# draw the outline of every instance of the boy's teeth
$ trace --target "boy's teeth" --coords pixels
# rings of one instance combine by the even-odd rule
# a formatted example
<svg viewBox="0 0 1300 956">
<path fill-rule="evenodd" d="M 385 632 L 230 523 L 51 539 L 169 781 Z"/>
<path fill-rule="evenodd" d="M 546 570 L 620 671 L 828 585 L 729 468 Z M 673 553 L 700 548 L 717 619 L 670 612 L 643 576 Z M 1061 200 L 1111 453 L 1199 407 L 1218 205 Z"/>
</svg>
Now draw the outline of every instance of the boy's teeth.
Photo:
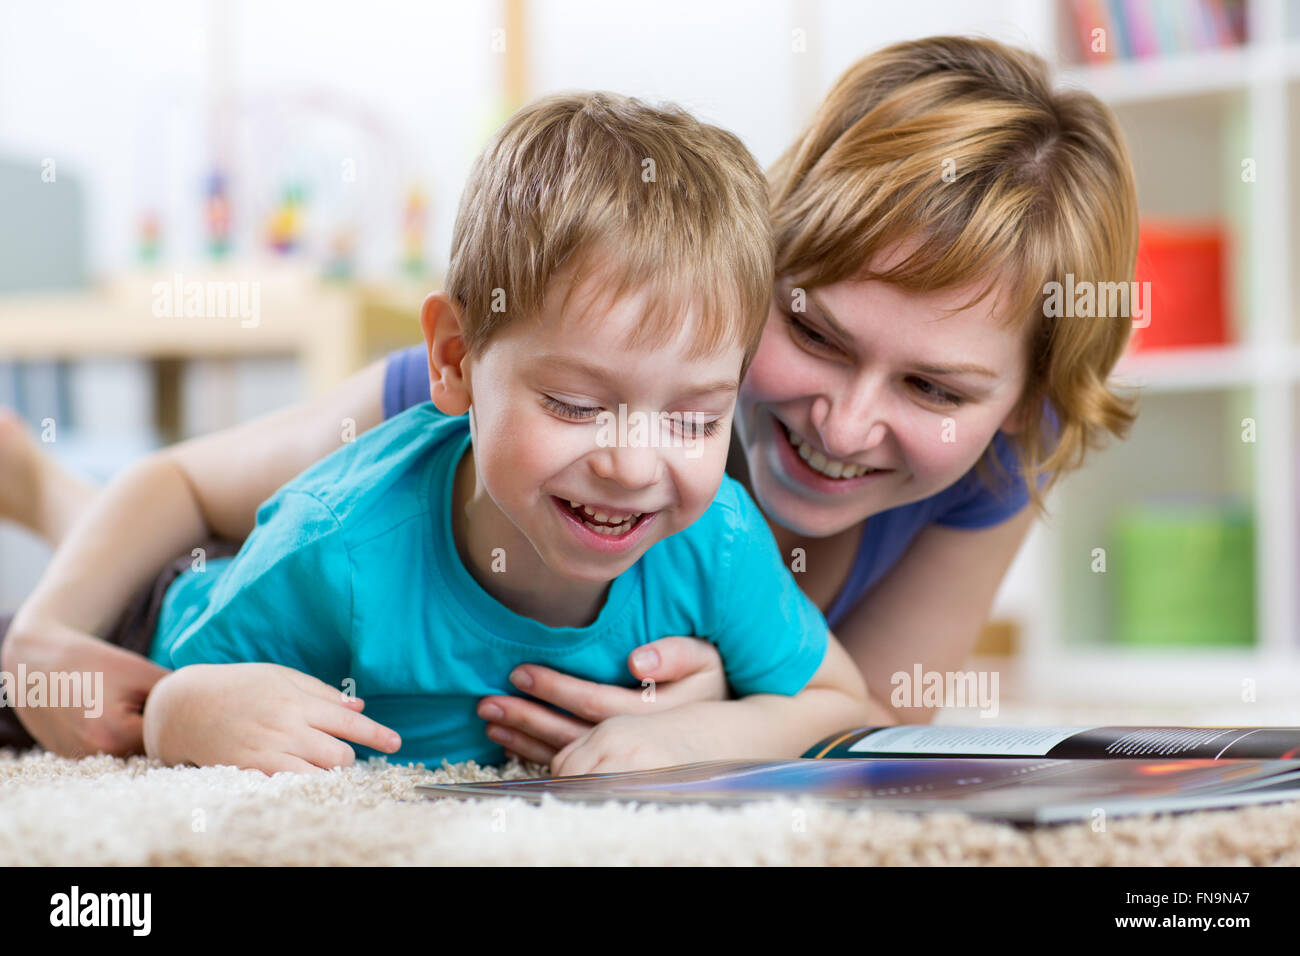
<svg viewBox="0 0 1300 956">
<path fill-rule="evenodd" d="M 584 526 L 600 534 L 607 536 L 618 536 L 623 534 L 630 530 L 633 522 L 629 520 L 617 525 L 597 525 L 587 521 L 583 521 Z"/>
<path fill-rule="evenodd" d="M 874 470 L 869 468 L 833 460 L 828 460 L 824 454 L 813 449 L 809 443 L 805 441 L 787 428 L 790 442 L 797 449 L 799 456 L 815 470 L 829 477 L 846 479 L 856 477 Z"/>
<path fill-rule="evenodd" d="M 571 508 L 576 511 L 580 509 L 590 516 L 595 522 L 599 522 L 608 527 L 620 527 L 640 517 L 642 513 L 633 513 L 621 515 L 617 514 L 611 514 L 601 511 L 596 511 L 589 506 L 583 505 L 575 500 L 570 500 Z M 610 526 L 610 522 L 615 523 Z"/>
</svg>

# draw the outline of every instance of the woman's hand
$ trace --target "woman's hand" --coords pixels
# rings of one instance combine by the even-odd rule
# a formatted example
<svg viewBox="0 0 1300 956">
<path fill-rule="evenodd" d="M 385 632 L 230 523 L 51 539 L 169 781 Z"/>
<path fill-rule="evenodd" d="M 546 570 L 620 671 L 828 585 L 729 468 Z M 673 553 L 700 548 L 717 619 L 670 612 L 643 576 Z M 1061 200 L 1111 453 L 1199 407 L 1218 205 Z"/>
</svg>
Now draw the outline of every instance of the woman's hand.
<svg viewBox="0 0 1300 956">
<path fill-rule="evenodd" d="M 356 756 L 347 739 L 390 754 L 399 750 L 398 734 L 359 713 L 364 703 L 309 675 L 270 662 L 184 666 L 157 683 L 145 707 L 143 732 L 146 754 L 169 765 L 192 763 L 200 766 L 225 765 L 258 770 L 269 775 L 279 772 L 319 773 L 324 769 L 352 764 Z"/>
<path fill-rule="evenodd" d="M 520 665 L 510 676 L 511 682 L 524 692 L 554 706 L 519 697 L 495 695 L 482 698 L 476 713 L 488 723 L 488 737 L 507 748 L 507 753 L 539 764 L 549 764 L 558 752 L 608 718 L 620 715 L 648 715 L 692 702 L 728 699 L 728 687 L 721 658 L 715 646 L 695 637 L 666 637 L 637 649 L 628 658 L 629 672 L 643 684 L 640 690 L 601 684 L 569 676 L 539 664 Z"/>
<path fill-rule="evenodd" d="M 144 702 L 156 683 L 171 672 L 140 655 L 52 620 L 17 617 L 0 648 L 0 670 L 15 675 L 21 662 L 29 673 L 78 672 L 103 676 L 93 684 L 103 697 L 92 708 L 72 707 L 24 707 L 16 710 L 21 723 L 40 745 L 51 752 L 74 759 L 99 753 L 126 756 L 144 752 L 142 735 Z M 98 710 L 98 716 L 86 716 L 86 709 Z"/>
</svg>

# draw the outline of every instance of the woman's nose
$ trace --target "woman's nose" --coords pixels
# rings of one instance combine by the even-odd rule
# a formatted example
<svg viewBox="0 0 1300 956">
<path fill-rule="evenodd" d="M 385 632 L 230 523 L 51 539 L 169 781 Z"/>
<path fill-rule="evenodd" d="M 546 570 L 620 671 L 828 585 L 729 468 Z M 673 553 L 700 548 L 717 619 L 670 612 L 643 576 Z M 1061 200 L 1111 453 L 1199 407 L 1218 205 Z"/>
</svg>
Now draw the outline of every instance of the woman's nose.
<svg viewBox="0 0 1300 956">
<path fill-rule="evenodd" d="M 849 459 L 875 448 L 883 441 L 889 430 L 887 409 L 883 391 L 878 385 L 867 383 L 846 393 L 831 397 L 819 397 L 813 407 L 813 423 L 826 451 L 832 458 Z"/>
</svg>

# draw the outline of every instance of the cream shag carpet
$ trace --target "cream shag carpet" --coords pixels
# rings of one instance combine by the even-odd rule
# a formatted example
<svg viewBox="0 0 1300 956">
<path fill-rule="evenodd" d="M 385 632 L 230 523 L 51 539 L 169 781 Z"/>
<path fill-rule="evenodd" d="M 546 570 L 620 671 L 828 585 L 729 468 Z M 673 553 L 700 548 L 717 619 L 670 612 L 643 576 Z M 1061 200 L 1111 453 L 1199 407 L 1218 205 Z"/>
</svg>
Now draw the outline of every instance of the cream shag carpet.
<svg viewBox="0 0 1300 956">
<path fill-rule="evenodd" d="M 416 784 L 540 776 L 544 767 L 512 763 L 500 769 L 467 763 L 431 770 L 386 764 L 381 758 L 319 775 L 265 774 L 228 768 L 168 768 L 146 759 L 100 756 L 74 761 L 44 752 L 0 750 L 0 865 L 931 865 L 1300 865 L 1300 802 L 1151 818 L 1109 821 L 1104 833 L 1084 824 L 1023 830 L 953 814 L 923 816 L 878 812 L 829 810 L 808 802 L 776 801 L 740 808 L 571 805 L 552 800 L 535 807 L 520 800 L 428 801 L 415 796 Z M 1098 714 L 1004 710 L 999 723 L 1096 723 Z M 1102 723 L 1226 723 L 1183 714 L 1129 715 Z"/>
</svg>

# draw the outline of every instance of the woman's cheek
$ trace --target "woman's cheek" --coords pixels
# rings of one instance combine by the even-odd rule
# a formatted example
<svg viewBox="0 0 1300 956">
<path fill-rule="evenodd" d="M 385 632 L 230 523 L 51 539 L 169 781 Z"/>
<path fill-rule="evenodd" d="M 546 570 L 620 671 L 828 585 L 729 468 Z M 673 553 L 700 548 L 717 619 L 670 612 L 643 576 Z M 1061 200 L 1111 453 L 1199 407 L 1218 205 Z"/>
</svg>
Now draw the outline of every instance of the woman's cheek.
<svg viewBox="0 0 1300 956">
<path fill-rule="evenodd" d="M 910 452 L 913 473 L 925 483 L 934 483 L 936 490 L 944 488 L 961 478 L 977 461 L 994 433 L 982 420 L 970 421 L 952 413 L 936 417 L 930 436 L 925 440 L 913 442 Z"/>
<path fill-rule="evenodd" d="M 807 356 L 791 342 L 779 319 L 769 318 L 756 353 L 742 384 L 742 400 L 750 403 L 780 401 L 803 396 L 802 380 L 805 375 Z"/>
</svg>

